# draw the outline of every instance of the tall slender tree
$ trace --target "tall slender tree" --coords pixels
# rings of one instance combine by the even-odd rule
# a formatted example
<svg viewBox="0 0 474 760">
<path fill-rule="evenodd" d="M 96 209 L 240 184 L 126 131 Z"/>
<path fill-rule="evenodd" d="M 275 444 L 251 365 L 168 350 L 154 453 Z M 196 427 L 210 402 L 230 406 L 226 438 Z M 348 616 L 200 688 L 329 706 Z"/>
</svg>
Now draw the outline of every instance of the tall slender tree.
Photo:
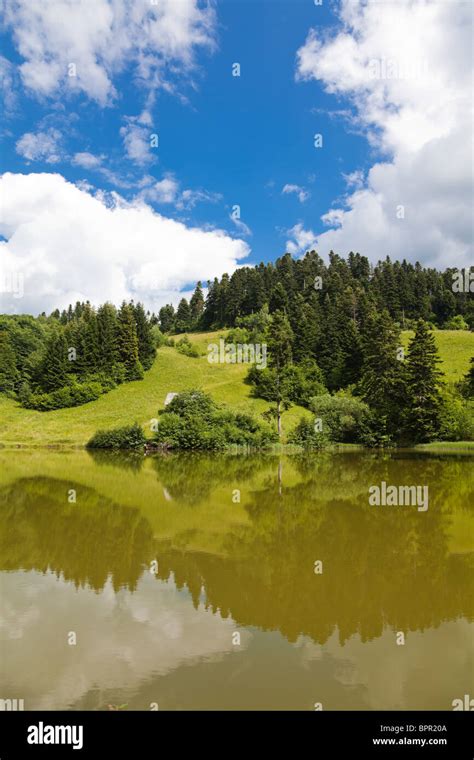
<svg viewBox="0 0 474 760">
<path fill-rule="evenodd" d="M 425 321 L 420 319 L 417 324 L 415 335 L 409 345 L 406 363 L 406 400 L 403 417 L 404 423 L 404 432 L 411 441 L 419 443 L 433 440 L 440 431 L 442 420 L 442 400 L 440 391 L 441 379 L 442 374 L 438 368 L 440 360 L 434 337 Z"/>
</svg>

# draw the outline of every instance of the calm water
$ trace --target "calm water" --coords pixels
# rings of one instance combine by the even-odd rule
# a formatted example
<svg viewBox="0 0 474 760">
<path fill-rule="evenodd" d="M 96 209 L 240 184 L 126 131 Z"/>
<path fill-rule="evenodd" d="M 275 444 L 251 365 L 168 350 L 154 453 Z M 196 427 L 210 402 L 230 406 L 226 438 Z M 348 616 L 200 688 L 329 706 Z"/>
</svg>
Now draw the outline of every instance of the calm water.
<svg viewBox="0 0 474 760">
<path fill-rule="evenodd" d="M 310 459 L 232 456 L 127 457 L 73 452 L 5 450 L 0 451 L 1 640 L 0 645 L 1 698 L 25 699 L 25 709 L 148 709 L 153 702 L 161 709 L 313 709 L 316 702 L 329 709 L 451 709 L 453 699 L 473 693 L 474 460 L 470 458 L 356 454 L 317 455 Z M 383 481 L 391 485 L 428 485 L 429 508 L 421 512 L 414 506 L 369 506 L 368 488 Z"/>
</svg>

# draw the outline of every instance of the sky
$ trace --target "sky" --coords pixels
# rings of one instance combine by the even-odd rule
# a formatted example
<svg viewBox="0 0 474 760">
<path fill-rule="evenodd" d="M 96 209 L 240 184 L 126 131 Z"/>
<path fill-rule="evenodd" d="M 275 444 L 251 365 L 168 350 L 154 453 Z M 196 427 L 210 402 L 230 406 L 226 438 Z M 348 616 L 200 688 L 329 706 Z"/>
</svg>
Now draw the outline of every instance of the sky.
<svg viewBox="0 0 474 760">
<path fill-rule="evenodd" d="M 212 3 L 190 0 L 3 0 L 0 68 L 3 99 L 1 132 L 0 293 L 2 312 L 35 314 L 87 299 L 96 304 L 133 298 L 153 309 L 189 294 L 195 285 L 245 265 L 274 260 L 287 251 L 296 257 L 313 248 L 326 258 L 331 249 L 343 255 L 354 249 L 374 262 L 388 255 L 439 268 L 474 264 L 472 217 L 472 3 L 459 0 L 218 0 Z"/>
</svg>

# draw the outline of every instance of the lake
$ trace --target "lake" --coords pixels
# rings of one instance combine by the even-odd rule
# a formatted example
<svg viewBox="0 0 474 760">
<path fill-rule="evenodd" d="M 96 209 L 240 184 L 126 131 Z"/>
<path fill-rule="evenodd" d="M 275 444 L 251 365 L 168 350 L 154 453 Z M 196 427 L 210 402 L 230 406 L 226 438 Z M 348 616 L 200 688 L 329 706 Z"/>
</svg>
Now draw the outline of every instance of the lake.
<svg viewBox="0 0 474 760">
<path fill-rule="evenodd" d="M 422 709 L 451 710 L 453 701 L 473 692 L 474 656 L 474 459 L 470 456 L 351 452 L 285 457 L 257 455 L 118 455 L 77 450 L 5 449 L 0 450 L 1 638 L 0 653 L 1 698 L 23 699 L 25 709 L 111 710 L 265 709 L 326 710 Z M 427 487 L 426 510 L 413 503 L 376 505 L 369 503 L 369 488 L 382 485 Z"/>
</svg>

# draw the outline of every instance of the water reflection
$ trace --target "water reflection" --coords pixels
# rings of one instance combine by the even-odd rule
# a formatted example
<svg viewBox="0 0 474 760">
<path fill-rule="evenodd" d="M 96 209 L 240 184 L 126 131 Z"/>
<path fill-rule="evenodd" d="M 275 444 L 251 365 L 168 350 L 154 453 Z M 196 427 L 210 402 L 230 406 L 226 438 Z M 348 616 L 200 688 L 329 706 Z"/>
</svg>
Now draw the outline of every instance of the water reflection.
<svg viewBox="0 0 474 760">
<path fill-rule="evenodd" d="M 106 709 L 107 703 L 128 705 L 127 709 L 147 709 L 155 701 L 162 709 L 227 707 L 308 709 L 319 699 L 327 709 L 407 707 L 449 709 L 452 699 L 472 689 L 474 470 L 471 458 L 416 457 L 405 454 L 377 456 L 362 453 L 301 458 L 189 456 L 129 457 L 102 454 L 0 451 L 0 537 L 2 581 L 2 679 L 12 696 L 26 696 L 28 707 Z M 393 484 L 429 485 L 429 510 L 419 513 L 415 507 L 370 507 L 367 488 L 382 481 Z M 67 647 L 66 636 L 69 630 L 78 632 L 78 646 Z M 437 673 L 433 690 L 433 672 L 424 686 L 419 680 L 430 668 Z M 396 646 L 396 631 L 405 632 L 406 646 Z M 322 561 L 323 573 L 314 573 L 315 560 Z M 240 646 L 232 643 L 235 630 L 241 633 Z"/>
</svg>

